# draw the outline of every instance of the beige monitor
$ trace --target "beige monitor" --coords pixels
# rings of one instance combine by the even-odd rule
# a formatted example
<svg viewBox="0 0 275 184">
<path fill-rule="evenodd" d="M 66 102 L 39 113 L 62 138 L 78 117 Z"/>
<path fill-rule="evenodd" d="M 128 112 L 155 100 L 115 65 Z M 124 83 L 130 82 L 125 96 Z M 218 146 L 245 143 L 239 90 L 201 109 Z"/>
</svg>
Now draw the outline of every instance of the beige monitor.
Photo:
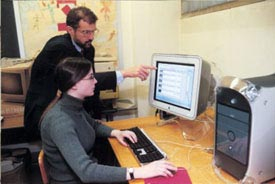
<svg viewBox="0 0 275 184">
<path fill-rule="evenodd" d="M 117 59 L 114 57 L 95 57 L 95 69 L 97 73 L 104 72 L 115 71 L 115 70 L 117 66 Z M 119 89 L 117 85 L 116 90 L 111 89 L 105 90 L 101 90 L 100 93 L 100 99 L 104 100 L 113 99 L 117 99 L 119 96 Z"/>
<path fill-rule="evenodd" d="M 31 71 L 32 61 L 24 63 L 18 64 L 17 64 L 13 66 L 3 67 L 1 69 L 1 100 L 11 102 L 20 102 L 20 103 L 24 102 L 29 84 Z"/>
</svg>

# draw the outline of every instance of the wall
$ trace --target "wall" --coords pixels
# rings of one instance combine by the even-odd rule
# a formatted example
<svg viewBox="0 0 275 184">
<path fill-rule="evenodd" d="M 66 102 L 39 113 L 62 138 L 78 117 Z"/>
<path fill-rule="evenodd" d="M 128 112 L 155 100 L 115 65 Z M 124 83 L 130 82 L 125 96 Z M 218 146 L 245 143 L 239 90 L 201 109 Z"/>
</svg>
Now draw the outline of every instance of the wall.
<svg viewBox="0 0 275 184">
<path fill-rule="evenodd" d="M 120 16 L 122 31 L 122 36 L 120 40 L 120 59 L 121 67 L 145 63 L 149 64 L 150 60 L 151 54 L 155 52 L 192 54 L 199 55 L 212 64 L 212 72 L 217 79 L 223 76 L 230 75 L 242 78 L 259 76 L 275 73 L 275 1 L 271 0 L 244 6 L 185 19 L 180 18 L 180 0 L 174 1 L 122 1 L 120 4 Z M 127 80 L 121 87 L 121 97 L 136 96 L 139 109 L 138 116 L 152 115 L 154 111 L 150 107 L 148 103 L 148 87 L 149 81 L 144 82 Z M 124 94 L 123 89 L 127 89 Z M 136 83 L 136 88 L 133 87 Z"/>
<path fill-rule="evenodd" d="M 173 0 L 171 1 L 118 1 L 118 15 L 119 45 L 119 67 L 122 68 L 144 64 L 151 65 L 151 57 L 153 53 L 178 53 L 179 47 L 179 43 L 180 7 L 180 0 Z M 138 112 L 138 116 L 146 116 L 154 113 L 154 109 L 151 108 L 148 103 L 149 80 L 141 82 L 139 79 L 129 79 L 124 81 L 122 85 L 120 85 L 120 98 L 132 98 L 137 97 Z"/>
<path fill-rule="evenodd" d="M 230 75 L 242 78 L 260 76 L 270 74 L 275 72 L 275 1 L 271 0 L 231 9 L 185 19 L 181 19 L 180 50 L 183 53 L 199 55 L 211 63 L 213 72 L 218 78 L 226 75 Z"/>
</svg>

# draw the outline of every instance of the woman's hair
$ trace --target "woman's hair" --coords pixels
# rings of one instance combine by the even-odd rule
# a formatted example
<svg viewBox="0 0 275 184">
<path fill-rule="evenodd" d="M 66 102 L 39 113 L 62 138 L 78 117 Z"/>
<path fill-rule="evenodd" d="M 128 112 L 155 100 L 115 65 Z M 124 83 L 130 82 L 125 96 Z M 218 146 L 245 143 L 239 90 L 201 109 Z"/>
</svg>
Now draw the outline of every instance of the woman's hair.
<svg viewBox="0 0 275 184">
<path fill-rule="evenodd" d="M 56 96 L 47 107 L 43 113 L 40 119 L 39 124 L 39 128 L 40 128 L 42 120 L 43 120 L 46 114 L 57 102 L 61 97 L 63 92 L 66 92 L 71 88 L 78 82 L 84 78 L 89 72 L 92 67 L 92 65 L 90 61 L 84 58 L 80 57 L 68 57 L 64 59 L 57 65 L 55 72 L 55 81 L 59 89 L 56 95 Z"/>
<path fill-rule="evenodd" d="M 66 22 L 67 26 L 71 26 L 72 28 L 77 29 L 79 26 L 79 22 L 80 20 L 84 20 L 86 22 L 90 24 L 95 24 L 98 19 L 96 15 L 88 8 L 81 6 L 79 7 L 78 7 L 71 9 L 67 15 L 67 17 Z"/>
<path fill-rule="evenodd" d="M 92 66 L 91 62 L 88 60 L 82 57 L 68 57 L 64 59 L 57 65 L 55 72 L 55 81 L 59 90 L 62 92 L 66 92 L 71 88 L 79 81 L 85 77 L 89 72 Z"/>
</svg>

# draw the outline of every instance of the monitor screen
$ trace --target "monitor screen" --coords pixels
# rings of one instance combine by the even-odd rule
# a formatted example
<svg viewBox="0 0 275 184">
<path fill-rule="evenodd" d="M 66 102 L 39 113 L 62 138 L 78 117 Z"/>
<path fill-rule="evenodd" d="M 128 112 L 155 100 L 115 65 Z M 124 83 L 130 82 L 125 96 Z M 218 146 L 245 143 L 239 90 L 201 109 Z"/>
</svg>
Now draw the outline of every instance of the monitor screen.
<svg viewBox="0 0 275 184">
<path fill-rule="evenodd" d="M 162 61 L 158 62 L 157 63 L 157 67 L 158 69 L 156 75 L 157 75 L 155 83 L 155 88 L 154 99 L 159 101 L 168 103 L 169 104 L 173 104 L 176 106 L 190 110 L 191 108 L 192 87 L 194 78 L 194 65 L 192 64 L 185 64 L 161 62 Z"/>
<path fill-rule="evenodd" d="M 159 109 L 164 111 L 184 118 L 191 119 L 195 119 L 199 113 L 206 109 L 208 99 L 210 84 L 211 77 L 210 66 L 198 56 L 184 55 L 154 54 L 152 58 L 152 65 L 156 66 L 158 70 L 152 71 L 150 82 L 150 88 L 149 101 L 151 105 Z"/>
<path fill-rule="evenodd" d="M 7 73 L 3 72 L 1 75 L 1 93 L 6 94 L 22 95 L 23 93 L 22 78 L 21 73 Z"/>
</svg>

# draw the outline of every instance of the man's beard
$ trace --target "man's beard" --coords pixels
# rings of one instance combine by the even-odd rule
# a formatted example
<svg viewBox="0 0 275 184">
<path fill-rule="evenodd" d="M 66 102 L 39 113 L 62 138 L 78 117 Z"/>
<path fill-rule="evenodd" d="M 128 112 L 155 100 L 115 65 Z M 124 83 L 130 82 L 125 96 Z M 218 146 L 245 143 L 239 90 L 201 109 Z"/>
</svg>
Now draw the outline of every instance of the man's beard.
<svg viewBox="0 0 275 184">
<path fill-rule="evenodd" d="M 83 44 L 76 40 L 75 43 L 82 48 L 86 49 L 84 48 L 90 48 L 91 46 L 91 44 L 92 40 L 89 40 L 84 43 Z"/>
</svg>

